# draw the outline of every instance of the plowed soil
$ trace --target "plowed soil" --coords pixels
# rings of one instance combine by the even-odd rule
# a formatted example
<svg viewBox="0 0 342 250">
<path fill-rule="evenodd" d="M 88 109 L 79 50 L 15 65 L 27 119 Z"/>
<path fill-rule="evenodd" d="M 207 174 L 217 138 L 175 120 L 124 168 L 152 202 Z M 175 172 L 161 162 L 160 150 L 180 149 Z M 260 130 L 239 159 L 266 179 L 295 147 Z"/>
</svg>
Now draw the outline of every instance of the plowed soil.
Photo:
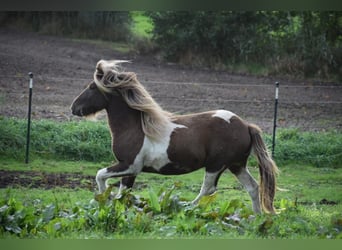
<svg viewBox="0 0 342 250">
<path fill-rule="evenodd" d="M 269 133 L 273 126 L 275 81 L 280 81 L 278 120 L 278 127 L 295 127 L 305 130 L 341 129 L 342 123 L 342 85 L 338 83 L 327 83 L 309 80 L 291 80 L 274 77 L 260 77 L 232 74 L 228 72 L 187 67 L 160 61 L 154 55 L 141 55 L 135 52 L 121 53 L 105 44 L 70 39 L 4 29 L 0 29 L 0 115 L 25 118 L 27 114 L 28 92 L 29 81 L 28 72 L 33 72 L 34 76 L 33 101 L 33 119 L 45 118 L 59 120 L 77 119 L 71 113 L 69 108 L 72 101 L 91 80 L 97 61 L 101 59 L 120 59 L 129 60 L 133 62 L 125 65 L 126 70 L 136 72 L 140 81 L 162 107 L 172 112 L 187 113 L 222 108 L 227 109 L 239 115 L 246 120 L 256 123 Z"/>
</svg>

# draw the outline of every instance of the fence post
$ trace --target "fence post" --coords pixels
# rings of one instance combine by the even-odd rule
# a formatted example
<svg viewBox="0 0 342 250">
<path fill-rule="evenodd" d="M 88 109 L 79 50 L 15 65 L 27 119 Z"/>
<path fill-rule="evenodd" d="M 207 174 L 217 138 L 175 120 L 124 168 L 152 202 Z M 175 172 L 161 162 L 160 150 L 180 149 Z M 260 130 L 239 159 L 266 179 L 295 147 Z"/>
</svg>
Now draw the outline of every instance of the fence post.
<svg viewBox="0 0 342 250">
<path fill-rule="evenodd" d="M 276 130 L 277 124 L 277 116 L 278 102 L 279 86 L 279 82 L 275 82 L 276 87 L 275 94 L 275 100 L 274 117 L 273 129 L 272 146 L 272 158 L 274 158 L 275 141 Z"/>
<path fill-rule="evenodd" d="M 33 80 L 33 74 L 31 71 L 29 74 L 30 79 L 29 84 L 29 98 L 28 111 L 28 115 L 27 132 L 26 149 L 26 154 L 25 161 L 26 165 L 29 161 L 29 154 L 30 136 L 31 118 L 31 112 L 32 98 Z"/>
</svg>

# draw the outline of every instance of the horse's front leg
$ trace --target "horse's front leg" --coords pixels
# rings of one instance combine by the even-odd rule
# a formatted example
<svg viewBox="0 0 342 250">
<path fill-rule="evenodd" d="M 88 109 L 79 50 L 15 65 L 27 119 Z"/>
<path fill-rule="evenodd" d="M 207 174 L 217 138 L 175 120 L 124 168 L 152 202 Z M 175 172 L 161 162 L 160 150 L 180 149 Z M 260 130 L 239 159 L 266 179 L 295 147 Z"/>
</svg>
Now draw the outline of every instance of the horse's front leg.
<svg viewBox="0 0 342 250">
<path fill-rule="evenodd" d="M 105 191 L 107 187 L 106 182 L 108 178 L 117 177 L 125 177 L 121 180 L 120 187 L 119 193 L 125 187 L 132 187 L 134 183 L 135 177 L 141 170 L 142 169 L 138 167 L 133 165 L 128 165 L 122 162 L 119 162 L 119 163 L 113 166 L 106 168 L 100 169 L 97 173 L 96 178 L 97 186 L 98 184 L 99 193 L 103 193 Z"/>
<path fill-rule="evenodd" d="M 120 198 L 122 194 L 122 193 L 124 190 L 132 188 L 134 184 L 134 182 L 136 178 L 135 174 L 134 176 L 130 176 L 122 177 L 120 184 L 119 190 L 116 196 L 118 198 Z"/>
</svg>

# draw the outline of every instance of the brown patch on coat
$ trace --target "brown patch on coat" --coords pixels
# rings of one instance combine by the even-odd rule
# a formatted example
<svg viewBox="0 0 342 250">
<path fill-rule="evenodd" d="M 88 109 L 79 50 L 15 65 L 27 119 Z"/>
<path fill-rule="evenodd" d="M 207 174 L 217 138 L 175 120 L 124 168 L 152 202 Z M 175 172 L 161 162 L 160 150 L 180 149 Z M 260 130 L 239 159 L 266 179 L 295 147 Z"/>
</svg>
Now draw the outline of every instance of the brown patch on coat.
<svg viewBox="0 0 342 250">
<path fill-rule="evenodd" d="M 170 145 L 167 151 L 170 159 L 173 163 L 179 164 L 183 168 L 188 168 L 194 170 L 205 167 L 207 172 L 216 172 L 221 170 L 225 166 L 234 170 L 235 166 L 241 166 L 241 162 L 245 162 L 249 155 L 251 146 L 251 141 L 247 124 L 238 117 L 235 116 L 228 122 L 218 117 L 213 117 L 214 111 L 201 113 L 176 117 L 172 122 L 186 126 L 188 128 L 178 128 L 172 133 L 171 138 Z M 240 152 L 246 152 L 243 154 Z"/>
</svg>

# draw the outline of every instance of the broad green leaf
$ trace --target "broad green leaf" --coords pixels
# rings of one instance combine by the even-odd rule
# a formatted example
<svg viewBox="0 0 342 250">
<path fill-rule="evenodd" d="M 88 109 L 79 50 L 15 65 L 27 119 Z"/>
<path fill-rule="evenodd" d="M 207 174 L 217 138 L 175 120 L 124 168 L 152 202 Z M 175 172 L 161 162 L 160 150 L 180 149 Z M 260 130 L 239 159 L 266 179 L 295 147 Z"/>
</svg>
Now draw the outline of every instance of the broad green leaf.
<svg viewBox="0 0 342 250">
<path fill-rule="evenodd" d="M 55 214 L 55 210 L 56 208 L 54 204 L 51 204 L 47 206 L 46 207 L 43 212 L 43 218 L 44 222 L 48 222 L 53 219 Z"/>
<path fill-rule="evenodd" d="M 106 206 L 105 205 L 106 203 L 111 194 L 112 188 L 113 190 L 114 185 L 112 184 L 113 185 L 109 185 L 109 186 L 103 193 L 95 195 L 95 200 L 99 202 L 100 207 Z"/>
<path fill-rule="evenodd" d="M 273 223 L 273 219 L 271 217 L 267 217 L 263 223 L 261 223 L 258 227 L 258 232 L 262 234 L 266 234 L 268 230 L 272 227 Z"/>
<path fill-rule="evenodd" d="M 205 210 L 209 205 L 211 203 L 215 200 L 217 196 L 217 192 L 214 192 L 216 193 L 210 195 L 201 197 L 201 198 L 198 203 L 198 205 L 204 209 Z"/>
</svg>

